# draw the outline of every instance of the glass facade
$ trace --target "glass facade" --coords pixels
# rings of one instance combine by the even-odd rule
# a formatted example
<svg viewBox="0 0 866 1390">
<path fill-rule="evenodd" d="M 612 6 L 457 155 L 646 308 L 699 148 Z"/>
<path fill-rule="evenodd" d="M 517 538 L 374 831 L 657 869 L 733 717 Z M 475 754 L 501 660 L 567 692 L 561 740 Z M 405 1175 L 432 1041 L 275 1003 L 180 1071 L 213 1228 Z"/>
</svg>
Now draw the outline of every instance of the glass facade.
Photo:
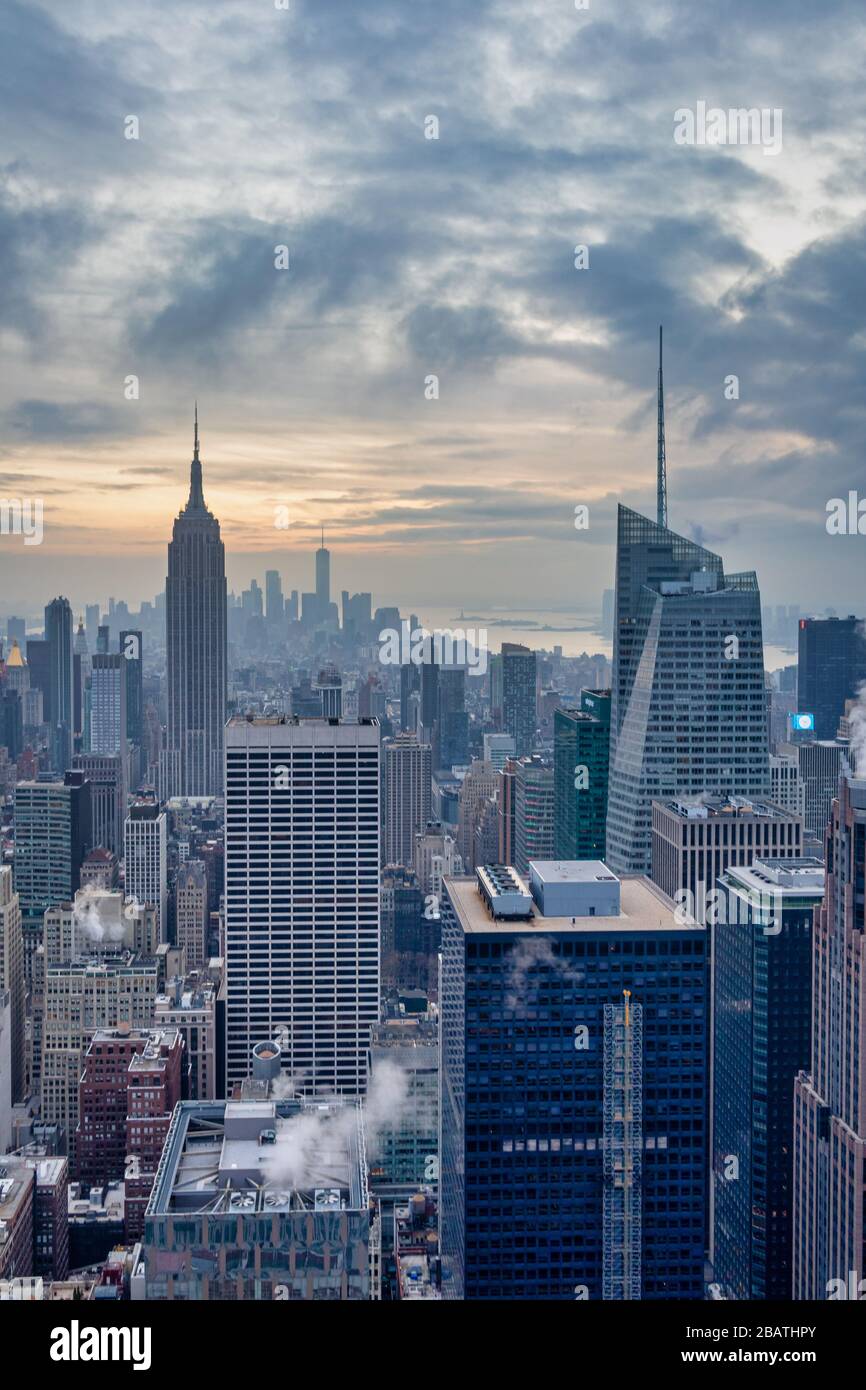
<svg viewBox="0 0 866 1390">
<path fill-rule="evenodd" d="M 799 1299 L 839 1298 L 838 1289 L 855 1288 L 866 1274 L 866 1081 L 863 1040 L 866 1017 L 866 779 L 845 773 L 840 781 L 825 842 L 827 882 L 824 900 L 815 915 L 812 982 L 811 1059 L 795 1081 L 794 1167 L 793 1298 Z"/>
<path fill-rule="evenodd" d="M 849 616 L 845 618 L 805 618 L 800 620 L 797 675 L 798 683 L 798 710 L 814 714 L 814 737 L 819 740 L 835 739 L 847 700 L 854 699 L 861 684 L 866 678 L 866 640 L 864 636 L 862 619 Z"/>
<path fill-rule="evenodd" d="M 730 793 L 763 798 L 769 794 L 769 752 L 760 599 L 755 573 L 725 575 L 721 558 L 620 505 L 618 522 L 616 623 L 611 717 L 610 784 L 607 826 L 607 861 L 616 873 L 649 873 L 651 868 L 651 803 L 677 794 Z"/>
<path fill-rule="evenodd" d="M 555 835 L 554 858 L 566 860 L 605 859 L 610 726 L 610 691 L 582 691 L 579 709 L 556 709 L 554 717 L 554 815 Z"/>
<path fill-rule="evenodd" d="M 730 1299 L 791 1299 L 793 1086 L 798 1071 L 809 1063 L 812 917 L 822 891 L 786 891 L 772 910 L 758 899 L 754 871 L 731 868 L 719 880 L 718 922 L 714 925 L 713 1096 L 712 1164 L 715 1278 Z"/>
<path fill-rule="evenodd" d="M 519 758 L 531 754 L 536 730 L 536 684 L 537 680 L 536 653 L 524 646 L 514 643 L 504 643 L 501 651 L 503 729 L 514 738 L 516 754 Z"/>
<path fill-rule="evenodd" d="M 450 880 L 444 897 L 441 1005 L 441 1227 L 444 1297 L 460 1299 L 600 1299 L 604 1289 L 604 1007 L 621 1003 L 628 988 L 643 1010 L 641 1296 L 645 1298 L 700 1298 L 703 1288 L 705 1093 L 705 931 L 700 928 L 616 929 L 582 923 L 577 931 L 564 929 L 563 918 L 512 923 L 489 920 L 489 930 L 466 930 L 454 890 L 475 891 L 463 881 Z"/>
<path fill-rule="evenodd" d="M 386 1022 L 373 1028 L 368 1067 L 368 1088 L 384 1068 L 397 1066 L 403 1070 L 406 1080 L 406 1094 L 393 1116 L 385 1119 L 368 1137 L 368 1157 L 371 1179 L 378 1184 L 402 1184 L 418 1188 L 436 1181 L 438 1173 L 439 1050 L 437 1025 L 434 1021 L 402 1019 Z"/>
<path fill-rule="evenodd" d="M 554 857 L 554 769 L 537 756 L 518 761 L 514 785 L 515 803 L 514 823 L 515 829 L 514 863 L 520 873 L 527 875 L 529 863 L 533 859 L 548 860 Z"/>
</svg>

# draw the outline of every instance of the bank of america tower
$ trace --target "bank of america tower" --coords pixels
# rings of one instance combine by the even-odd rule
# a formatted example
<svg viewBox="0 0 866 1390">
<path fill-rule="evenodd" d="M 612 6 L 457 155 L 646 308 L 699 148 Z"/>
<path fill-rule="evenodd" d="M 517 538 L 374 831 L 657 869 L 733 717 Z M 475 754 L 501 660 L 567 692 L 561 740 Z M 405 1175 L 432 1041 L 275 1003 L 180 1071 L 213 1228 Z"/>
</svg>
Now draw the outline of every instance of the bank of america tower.
<svg viewBox="0 0 866 1390">
<path fill-rule="evenodd" d="M 607 864 L 619 874 L 648 874 L 651 870 L 651 802 L 704 793 L 766 798 L 770 792 L 768 717 L 764 670 L 760 593 L 755 572 L 726 574 L 721 557 L 668 527 L 663 381 L 660 357 L 658 398 L 658 508 L 655 522 L 620 504 L 618 512 L 609 788 L 607 824 Z"/>
</svg>

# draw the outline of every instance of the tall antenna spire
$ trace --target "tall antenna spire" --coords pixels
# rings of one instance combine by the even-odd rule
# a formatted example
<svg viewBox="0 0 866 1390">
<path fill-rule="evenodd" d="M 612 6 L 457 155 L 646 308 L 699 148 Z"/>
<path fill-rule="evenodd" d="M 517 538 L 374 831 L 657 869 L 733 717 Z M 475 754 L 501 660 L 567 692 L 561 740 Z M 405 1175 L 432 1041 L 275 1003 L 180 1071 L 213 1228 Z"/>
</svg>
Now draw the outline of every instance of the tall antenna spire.
<svg viewBox="0 0 866 1390">
<path fill-rule="evenodd" d="M 197 400 L 195 404 L 194 427 L 194 455 L 191 463 L 190 478 L 190 492 L 186 510 L 206 510 L 203 494 L 202 479 L 202 470 L 199 455 L 199 442 L 197 404 Z"/>
<path fill-rule="evenodd" d="M 658 401 L 657 479 L 657 521 L 659 526 L 667 528 L 668 522 L 664 405 L 663 360 L 663 330 L 660 324 L 659 333 Z"/>
</svg>

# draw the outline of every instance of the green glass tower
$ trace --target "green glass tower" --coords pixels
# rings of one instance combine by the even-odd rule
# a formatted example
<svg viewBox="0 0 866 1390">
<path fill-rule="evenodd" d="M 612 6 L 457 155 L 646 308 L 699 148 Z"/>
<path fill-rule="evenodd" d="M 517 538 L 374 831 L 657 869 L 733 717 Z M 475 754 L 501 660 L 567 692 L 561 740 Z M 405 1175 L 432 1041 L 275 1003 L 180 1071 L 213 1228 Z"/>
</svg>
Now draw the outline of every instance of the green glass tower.
<svg viewBox="0 0 866 1390">
<path fill-rule="evenodd" d="M 581 690 L 579 708 L 556 709 L 554 721 L 554 810 L 555 858 L 563 860 L 601 860 L 605 859 L 608 785 L 611 691 Z"/>
</svg>

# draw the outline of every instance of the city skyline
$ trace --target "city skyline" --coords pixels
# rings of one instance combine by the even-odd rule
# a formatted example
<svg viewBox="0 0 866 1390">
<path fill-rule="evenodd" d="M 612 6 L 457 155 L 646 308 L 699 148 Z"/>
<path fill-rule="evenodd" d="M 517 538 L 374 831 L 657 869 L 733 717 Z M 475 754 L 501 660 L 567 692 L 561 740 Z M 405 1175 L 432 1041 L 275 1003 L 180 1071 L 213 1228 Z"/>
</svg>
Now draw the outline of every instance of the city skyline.
<svg viewBox="0 0 866 1390">
<path fill-rule="evenodd" d="M 178 1336 L 151 1307 L 171 1304 L 189 1330 L 243 1326 L 243 1302 L 585 1302 L 593 1330 L 648 1331 L 646 1363 L 830 1363 L 846 1349 L 822 1304 L 866 1299 L 866 621 L 863 601 L 866 221 L 865 11 L 852 0 L 732 0 L 724 7 L 600 0 L 149 0 L 133 8 L 91 0 L 8 0 L 0 9 L 0 119 L 11 144 L 0 164 L 0 1022 L 0 1302 L 44 1303 L 53 1360 L 177 1361 Z"/>
<path fill-rule="evenodd" d="M 414 595 L 382 593 L 374 595 L 373 607 L 387 607 L 387 600 L 395 598 L 407 611 L 437 609 L 435 622 L 441 621 L 445 611 L 460 609 L 453 617 L 465 619 L 464 608 L 482 608 L 490 614 L 488 621 L 508 629 L 501 634 L 501 641 L 508 642 L 515 631 L 533 637 L 533 628 L 537 626 L 536 637 L 557 636 L 561 642 L 563 633 L 586 634 L 585 640 L 610 648 L 610 634 L 605 631 L 605 603 L 614 596 L 614 587 L 603 587 L 597 604 L 587 594 L 585 602 L 570 603 L 562 597 L 526 605 L 526 595 L 512 603 L 505 602 L 498 587 L 490 599 L 455 595 L 450 601 L 446 591 L 434 597 L 419 599 Z M 312 528 L 312 537 L 318 530 L 319 540 L 316 546 L 292 551 L 290 569 L 285 563 L 279 568 L 262 570 L 261 565 L 267 562 L 267 556 L 236 556 L 233 565 L 231 553 L 223 541 L 222 548 L 228 594 L 238 601 L 247 582 L 253 590 L 262 588 L 257 581 L 263 576 L 266 585 L 274 578 L 282 591 L 283 583 L 290 592 L 296 582 L 299 595 L 310 578 L 310 567 L 314 568 L 314 590 L 326 608 L 330 595 L 330 565 L 332 550 L 324 544 L 325 526 L 321 524 Z M 150 605 L 156 600 L 165 601 L 166 588 L 164 580 L 161 587 L 133 595 L 115 585 L 115 593 L 97 595 L 97 604 L 104 607 L 107 615 L 112 612 L 115 601 L 126 604 L 129 611 L 134 612 L 137 605 Z M 764 604 L 764 612 L 776 612 L 776 622 L 784 622 L 784 614 L 817 618 L 836 613 L 835 607 L 827 606 L 821 614 L 817 602 L 810 610 L 797 603 Z M 0 620 L 21 613 L 32 620 L 42 605 L 35 601 L 31 589 L 29 599 L 0 597 Z M 345 576 L 354 574 L 359 585 L 370 577 L 364 563 L 353 565 L 351 546 L 346 553 L 338 554 L 341 565 L 340 581 L 348 586 L 342 592 L 351 593 L 353 585 Z M 197 400 L 194 407 L 194 446 L 193 469 L 199 468 L 198 487 L 201 491 L 198 406 Z M 83 623 L 83 607 L 91 607 L 92 594 L 76 595 L 72 604 L 74 623 Z M 555 617 L 560 614 L 564 621 L 581 620 L 576 627 L 541 626 L 538 620 L 544 615 Z M 778 665 L 783 654 L 795 650 L 789 643 L 776 646 L 768 642 Z M 613 537 L 611 585 L 616 586 L 616 541 Z M 177 512 L 175 522 L 184 516 L 189 507 L 189 496 L 186 505 Z M 662 405 L 659 427 L 664 438 L 664 414 Z M 617 502 L 615 513 L 618 527 L 622 504 Z M 224 529 L 217 514 L 213 511 L 220 535 Z M 579 517 L 575 522 L 575 529 L 584 529 Z M 44 593 L 55 593 L 49 581 Z M 598 581 L 604 583 L 607 577 L 603 570 Z M 665 480 L 665 504 L 667 504 L 667 489 Z M 170 554 L 172 541 L 169 536 L 168 543 Z M 64 594 L 59 599 L 68 602 Z M 601 625 L 595 622 L 601 616 Z M 686 532 L 696 529 L 685 527 Z"/>
</svg>

